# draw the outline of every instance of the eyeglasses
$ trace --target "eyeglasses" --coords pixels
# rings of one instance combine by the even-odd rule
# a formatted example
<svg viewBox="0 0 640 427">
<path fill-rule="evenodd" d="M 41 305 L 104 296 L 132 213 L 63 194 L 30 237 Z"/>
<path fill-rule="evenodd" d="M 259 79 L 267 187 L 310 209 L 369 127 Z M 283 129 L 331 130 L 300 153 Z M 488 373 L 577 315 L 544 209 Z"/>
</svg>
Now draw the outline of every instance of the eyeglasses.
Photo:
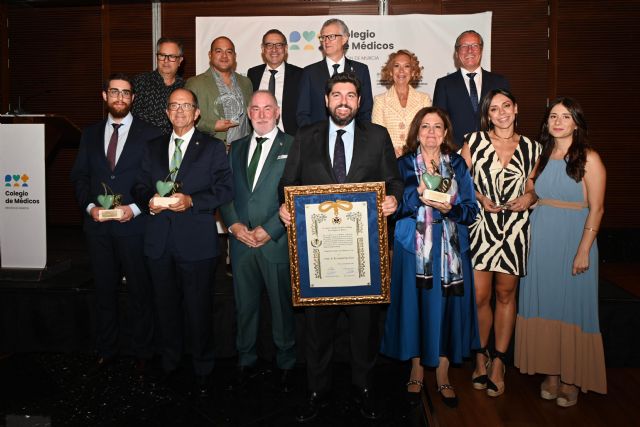
<svg viewBox="0 0 640 427">
<path fill-rule="evenodd" d="M 282 50 L 286 45 L 286 43 L 264 43 L 263 46 L 266 50 Z"/>
<path fill-rule="evenodd" d="M 178 55 L 174 55 L 158 53 L 156 55 L 158 60 L 164 61 L 175 62 L 182 56 Z"/>
<path fill-rule="evenodd" d="M 197 107 L 196 105 L 189 103 L 182 103 L 182 104 L 173 102 L 175 103 L 169 103 L 167 106 L 168 110 L 172 111 L 176 111 L 181 108 L 182 108 L 183 111 L 190 111 L 196 109 Z"/>
<path fill-rule="evenodd" d="M 111 98 L 117 98 L 121 96 L 126 99 L 131 98 L 132 94 L 131 90 L 124 89 L 126 90 L 120 90 L 115 88 L 111 88 L 106 91 Z"/>
<path fill-rule="evenodd" d="M 326 35 L 322 35 L 318 36 L 318 38 L 321 43 L 325 41 L 325 40 L 332 41 L 336 39 L 336 37 L 343 37 L 343 35 L 341 34 L 328 34 Z"/>
<path fill-rule="evenodd" d="M 474 44 L 470 44 L 458 45 L 458 49 L 465 51 L 471 50 L 476 51 L 480 49 L 481 47 L 481 45 L 477 43 L 472 43 Z"/>
</svg>

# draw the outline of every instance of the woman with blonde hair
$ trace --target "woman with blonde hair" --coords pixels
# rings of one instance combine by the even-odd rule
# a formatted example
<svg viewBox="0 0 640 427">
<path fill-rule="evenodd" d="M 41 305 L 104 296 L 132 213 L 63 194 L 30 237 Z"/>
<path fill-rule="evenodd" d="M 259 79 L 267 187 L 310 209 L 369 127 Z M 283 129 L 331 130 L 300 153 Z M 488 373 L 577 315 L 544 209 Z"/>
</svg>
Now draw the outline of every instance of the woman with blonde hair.
<svg viewBox="0 0 640 427">
<path fill-rule="evenodd" d="M 374 99 L 372 115 L 372 122 L 386 127 L 391 137 L 396 157 L 400 157 L 404 152 L 405 141 L 412 121 L 416 113 L 422 108 L 431 106 L 431 100 L 428 94 L 415 90 L 422 78 L 422 68 L 416 55 L 408 50 L 402 49 L 389 55 L 389 59 L 381 70 L 381 82 L 389 89 L 383 94 L 377 95 Z"/>
</svg>

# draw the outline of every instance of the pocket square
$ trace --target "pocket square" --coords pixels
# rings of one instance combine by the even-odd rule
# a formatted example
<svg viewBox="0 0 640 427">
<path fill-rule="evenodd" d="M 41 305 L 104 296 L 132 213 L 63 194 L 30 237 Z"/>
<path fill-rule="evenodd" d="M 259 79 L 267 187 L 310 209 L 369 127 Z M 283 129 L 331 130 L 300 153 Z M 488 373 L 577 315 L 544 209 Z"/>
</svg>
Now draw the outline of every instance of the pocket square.
<svg viewBox="0 0 640 427">
<path fill-rule="evenodd" d="M 279 155 L 277 158 L 277 160 L 283 159 L 287 159 L 288 155 L 284 154 L 285 155 Z"/>
</svg>

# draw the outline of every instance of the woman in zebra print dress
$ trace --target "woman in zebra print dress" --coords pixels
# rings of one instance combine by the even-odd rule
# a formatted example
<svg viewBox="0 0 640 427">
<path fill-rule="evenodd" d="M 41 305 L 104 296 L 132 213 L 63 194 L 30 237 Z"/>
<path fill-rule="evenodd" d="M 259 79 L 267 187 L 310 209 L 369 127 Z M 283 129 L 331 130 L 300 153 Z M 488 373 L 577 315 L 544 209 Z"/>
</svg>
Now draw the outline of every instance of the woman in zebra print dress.
<svg viewBox="0 0 640 427">
<path fill-rule="evenodd" d="M 515 124 L 518 110 L 514 96 L 506 90 L 494 89 L 484 96 L 480 105 L 481 131 L 469 134 L 462 149 L 462 154 L 472 172 L 477 199 L 481 206 L 481 210 L 476 221 L 470 228 L 472 264 L 473 264 L 480 337 L 482 348 L 476 355 L 476 367 L 472 377 L 472 384 L 475 389 L 486 390 L 489 396 L 496 397 L 504 392 L 505 353 L 509 346 L 514 327 L 516 314 L 516 291 L 519 277 L 525 275 L 529 241 L 529 208 L 537 199 L 531 178 L 541 150 L 538 143 L 516 133 Z M 489 357 L 487 346 L 492 325 L 495 338 L 493 360 Z M 496 298 L 495 315 L 491 309 L 492 283 L 495 279 Z"/>
</svg>

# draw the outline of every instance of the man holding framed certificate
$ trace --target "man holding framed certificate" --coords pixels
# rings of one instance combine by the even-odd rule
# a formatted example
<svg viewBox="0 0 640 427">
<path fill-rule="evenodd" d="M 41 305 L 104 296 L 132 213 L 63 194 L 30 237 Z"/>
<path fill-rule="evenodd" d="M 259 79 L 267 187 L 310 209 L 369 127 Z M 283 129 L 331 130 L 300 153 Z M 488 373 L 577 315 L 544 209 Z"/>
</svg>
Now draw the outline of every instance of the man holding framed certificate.
<svg viewBox="0 0 640 427">
<path fill-rule="evenodd" d="M 351 73 L 339 73 L 327 81 L 325 101 L 330 114 L 329 119 L 299 129 L 288 157 L 279 187 L 280 198 L 283 203 L 285 187 L 292 186 L 384 182 L 386 193 L 381 203 L 382 215 L 387 216 L 393 214 L 397 207 L 397 201 L 402 197 L 403 185 L 398 170 L 391 140 L 385 128 L 374 124 L 354 120 L 360 104 L 360 81 Z M 313 306 L 305 308 L 306 328 L 306 351 L 308 386 L 310 394 L 306 404 L 297 411 L 296 417 L 298 421 L 303 422 L 316 418 L 321 408 L 328 406 L 331 389 L 331 375 L 330 364 L 333 351 L 333 337 L 339 313 L 344 310 L 348 318 L 349 327 L 352 381 L 355 391 L 355 399 L 363 416 L 369 419 L 378 419 L 381 413 L 375 405 L 372 390 L 372 372 L 379 346 L 378 326 L 379 306 L 374 304 L 355 304 L 346 305 Z M 280 217 L 288 227 L 292 222 L 292 214 L 284 203 L 280 206 Z"/>
</svg>

